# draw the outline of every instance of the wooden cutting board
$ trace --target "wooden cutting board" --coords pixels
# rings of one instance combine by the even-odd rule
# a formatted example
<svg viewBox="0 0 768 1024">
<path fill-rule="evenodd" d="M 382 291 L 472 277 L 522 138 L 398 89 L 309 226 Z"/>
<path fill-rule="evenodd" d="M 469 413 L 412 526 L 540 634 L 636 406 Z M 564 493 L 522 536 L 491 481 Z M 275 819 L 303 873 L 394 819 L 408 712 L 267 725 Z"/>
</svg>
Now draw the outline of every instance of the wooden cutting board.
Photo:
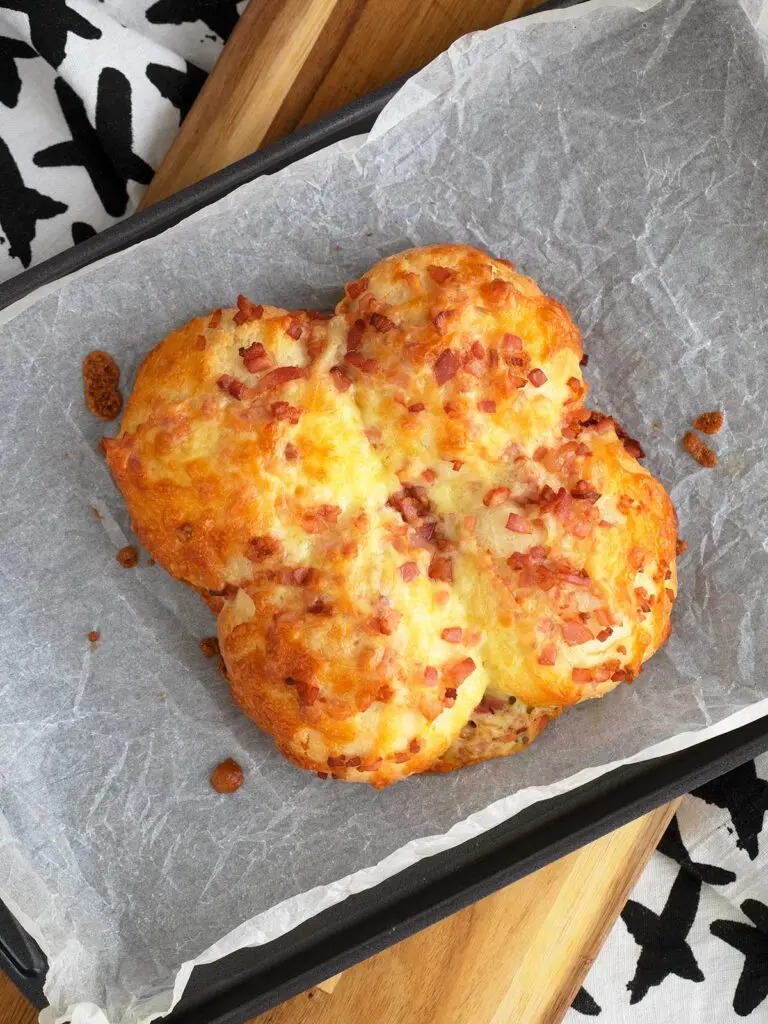
<svg viewBox="0 0 768 1024">
<path fill-rule="evenodd" d="M 663 807 L 359 965 L 319 989 L 310 990 L 256 1019 L 261 1024 L 404 1024 L 557 1024 L 564 1014 L 677 805 Z M 144 207 L 225 166 L 261 146 L 430 61 L 460 35 L 507 20 L 536 5 L 536 0 L 252 0 L 147 192 Z M 32 1024 L 37 1013 L 0 974 L 0 1024 Z"/>
</svg>

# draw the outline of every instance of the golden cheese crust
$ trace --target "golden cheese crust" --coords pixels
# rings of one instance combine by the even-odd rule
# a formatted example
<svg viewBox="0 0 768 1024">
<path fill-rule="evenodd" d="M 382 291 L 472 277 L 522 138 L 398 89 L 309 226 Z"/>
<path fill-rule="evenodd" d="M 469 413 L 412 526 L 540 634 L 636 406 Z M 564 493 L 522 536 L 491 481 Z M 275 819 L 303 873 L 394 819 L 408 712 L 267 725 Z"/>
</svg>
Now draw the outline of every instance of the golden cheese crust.
<svg viewBox="0 0 768 1024">
<path fill-rule="evenodd" d="M 520 750 L 569 704 L 605 693 L 623 680 L 631 681 L 668 635 L 675 592 L 676 514 L 663 488 L 637 461 L 640 449 L 610 418 L 585 410 L 579 334 L 565 310 L 509 264 L 463 246 L 434 246 L 386 258 L 347 288 L 334 316 L 256 306 L 240 296 L 237 306 L 192 321 L 161 342 L 142 364 L 117 439 L 108 443 L 107 459 L 144 545 L 169 572 L 196 588 L 217 614 L 221 649 L 234 698 L 295 764 L 335 777 L 382 786 L 415 772 L 442 771 Z"/>
</svg>

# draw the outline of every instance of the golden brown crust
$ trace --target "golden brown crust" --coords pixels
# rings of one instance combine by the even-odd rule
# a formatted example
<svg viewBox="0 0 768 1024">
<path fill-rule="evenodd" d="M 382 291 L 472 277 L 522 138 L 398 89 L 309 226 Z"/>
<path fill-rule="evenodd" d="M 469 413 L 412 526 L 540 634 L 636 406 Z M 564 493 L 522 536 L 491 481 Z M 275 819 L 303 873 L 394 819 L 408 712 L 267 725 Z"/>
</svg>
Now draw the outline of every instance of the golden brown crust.
<svg viewBox="0 0 768 1024">
<path fill-rule="evenodd" d="M 462 246 L 435 246 L 386 259 L 349 285 L 333 319 L 254 305 L 241 297 L 235 308 L 195 320 L 166 338 L 143 362 L 117 439 L 108 443 L 107 458 L 143 543 L 166 569 L 198 590 L 219 617 L 219 640 L 234 698 L 296 765 L 340 778 L 381 786 L 418 771 L 441 771 L 517 751 L 565 707 L 631 680 L 667 636 L 675 587 L 675 516 L 664 490 L 637 461 L 638 448 L 610 419 L 585 411 L 579 334 L 566 311 L 508 264 Z"/>
</svg>

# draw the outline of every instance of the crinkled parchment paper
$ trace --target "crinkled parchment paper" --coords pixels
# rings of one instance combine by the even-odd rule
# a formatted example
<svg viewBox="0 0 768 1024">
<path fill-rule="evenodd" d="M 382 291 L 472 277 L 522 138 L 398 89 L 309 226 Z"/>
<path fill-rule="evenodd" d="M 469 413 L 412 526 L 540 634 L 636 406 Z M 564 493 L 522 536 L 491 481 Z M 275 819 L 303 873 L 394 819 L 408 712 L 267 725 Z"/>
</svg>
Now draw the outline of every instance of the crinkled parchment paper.
<svg viewBox="0 0 768 1024">
<path fill-rule="evenodd" d="M 0 647 L 0 895 L 37 938 L 50 959 L 47 1021 L 72 1013 L 77 1024 L 136 1024 L 170 1009 L 194 964 L 273 938 L 344 897 L 492 826 L 529 804 L 583 783 L 616 763 L 678 749 L 768 712 L 768 222 L 768 115 L 763 2 L 747 10 L 735 0 L 635 0 L 635 4 L 594 1 L 569 11 L 536 16 L 461 40 L 401 91 L 368 138 L 349 139 L 278 174 L 256 181 L 162 235 L 62 282 L 3 314 L 0 341 L 2 643 Z M 593 402 L 618 417 L 649 451 L 649 464 L 671 491 L 690 550 L 683 560 L 674 634 L 637 683 L 568 713 L 522 756 L 445 776 L 416 778 L 385 791 L 324 782 L 291 767 L 231 704 L 224 682 L 196 645 L 214 626 L 201 601 L 155 566 L 122 571 L 113 556 L 132 537 L 123 505 L 95 448 L 101 427 L 84 409 L 79 366 L 86 351 L 101 347 L 116 355 L 129 382 L 143 354 L 181 321 L 244 293 L 275 305 L 331 307 L 343 282 L 393 250 L 440 241 L 467 242 L 511 259 L 567 305 L 584 334 Z M 678 445 L 693 416 L 709 408 L 727 412 L 717 471 L 700 469 Z M 248 781 L 236 797 L 218 798 L 206 783 L 213 764 L 230 755 L 243 764 Z M 94 649 L 85 638 L 92 628 L 103 636 Z"/>
</svg>

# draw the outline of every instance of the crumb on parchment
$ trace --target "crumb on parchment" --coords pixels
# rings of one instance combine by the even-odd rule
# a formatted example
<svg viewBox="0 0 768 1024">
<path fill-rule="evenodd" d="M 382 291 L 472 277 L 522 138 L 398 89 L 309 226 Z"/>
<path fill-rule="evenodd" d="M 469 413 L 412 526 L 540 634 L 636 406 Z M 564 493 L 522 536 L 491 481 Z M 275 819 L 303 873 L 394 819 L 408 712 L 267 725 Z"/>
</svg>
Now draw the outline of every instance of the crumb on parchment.
<svg viewBox="0 0 768 1024">
<path fill-rule="evenodd" d="M 693 422 L 693 426 L 698 430 L 708 435 L 712 435 L 716 434 L 721 430 L 723 423 L 723 413 L 719 411 L 712 411 L 710 412 L 705 412 L 698 416 Z"/>
<path fill-rule="evenodd" d="M 701 465 L 706 468 L 714 468 L 718 463 L 718 459 L 716 453 L 711 449 L 695 434 L 689 430 L 685 435 L 682 441 L 682 447 Z"/>
</svg>

